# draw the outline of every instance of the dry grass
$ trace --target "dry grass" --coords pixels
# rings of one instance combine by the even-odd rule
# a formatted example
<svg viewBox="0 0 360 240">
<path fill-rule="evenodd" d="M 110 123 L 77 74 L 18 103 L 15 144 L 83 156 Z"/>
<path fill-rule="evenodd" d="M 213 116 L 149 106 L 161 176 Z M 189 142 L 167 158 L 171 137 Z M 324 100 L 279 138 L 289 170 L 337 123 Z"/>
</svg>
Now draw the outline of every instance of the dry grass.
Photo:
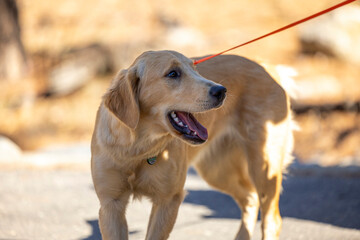
<svg viewBox="0 0 360 240">
<path fill-rule="evenodd" d="M 98 79 L 97 81 L 93 81 L 87 86 L 76 93 L 64 98 L 33 98 L 33 96 L 22 93 L 23 99 L 15 97 L 11 94 L 2 101 L 3 105 L 0 108 L 1 115 L 7 117 L 2 119 L 1 123 L 0 132 L 9 136 L 24 149 L 29 150 L 42 146 L 62 142 L 90 141 L 91 135 L 91 131 L 93 128 L 96 112 L 102 95 L 109 82 L 103 79 Z"/>
<path fill-rule="evenodd" d="M 360 155 L 360 151 L 358 147 L 360 140 L 360 114 L 353 112 L 329 112 L 321 113 L 313 111 L 305 115 L 301 115 L 297 116 L 297 120 L 301 128 L 301 131 L 295 133 L 296 144 L 295 155 L 306 162 L 320 162 L 324 165 L 349 164 L 359 163 Z"/>
</svg>

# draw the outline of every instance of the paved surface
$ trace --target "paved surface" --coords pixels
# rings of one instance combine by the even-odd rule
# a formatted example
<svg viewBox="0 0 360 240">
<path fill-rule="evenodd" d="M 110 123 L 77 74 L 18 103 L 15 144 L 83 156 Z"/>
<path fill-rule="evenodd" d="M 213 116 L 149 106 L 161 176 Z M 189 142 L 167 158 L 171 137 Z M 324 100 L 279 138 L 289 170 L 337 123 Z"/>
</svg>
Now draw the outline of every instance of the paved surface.
<svg viewBox="0 0 360 240">
<path fill-rule="evenodd" d="M 98 201 L 92 186 L 90 174 L 88 167 L 88 161 L 85 157 L 81 163 L 77 162 L 77 166 L 83 166 L 70 169 L 67 162 L 65 166 L 55 169 L 34 167 L 23 169 L 15 168 L 11 169 L 7 168 L 0 169 L 0 240 L 9 239 L 24 239 L 55 240 L 59 239 L 80 240 L 93 240 L 100 239 L 97 217 L 98 207 Z M 360 240 L 360 172 L 358 168 L 340 168 L 336 171 L 323 169 L 315 171 L 311 171 L 307 168 L 296 167 L 295 174 L 288 176 L 284 183 L 284 191 L 280 203 L 283 222 L 282 240 L 298 240 L 302 239 L 311 240 Z M 231 198 L 212 190 L 193 171 L 189 171 L 186 187 L 189 193 L 181 207 L 177 222 L 170 238 L 177 240 L 233 239 L 238 229 L 240 221 L 240 212 Z M 144 239 L 146 226 L 150 210 L 150 203 L 146 200 L 131 203 L 127 215 L 129 223 L 130 239 Z M 261 239 L 259 222 L 256 227 L 254 239 Z M 82 154 L 75 150 L 77 158 Z M 32 153 L 33 160 L 38 158 Z"/>
</svg>

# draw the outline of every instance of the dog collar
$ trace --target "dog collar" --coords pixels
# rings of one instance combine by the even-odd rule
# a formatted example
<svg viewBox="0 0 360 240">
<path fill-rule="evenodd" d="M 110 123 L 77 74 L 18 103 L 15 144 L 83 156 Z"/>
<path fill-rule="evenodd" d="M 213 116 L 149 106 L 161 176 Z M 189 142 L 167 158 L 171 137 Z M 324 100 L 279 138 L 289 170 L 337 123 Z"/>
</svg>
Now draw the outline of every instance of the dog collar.
<svg viewBox="0 0 360 240">
<path fill-rule="evenodd" d="M 147 161 L 148 164 L 151 165 L 155 164 L 156 160 L 156 156 L 150 158 L 148 158 Z"/>
</svg>

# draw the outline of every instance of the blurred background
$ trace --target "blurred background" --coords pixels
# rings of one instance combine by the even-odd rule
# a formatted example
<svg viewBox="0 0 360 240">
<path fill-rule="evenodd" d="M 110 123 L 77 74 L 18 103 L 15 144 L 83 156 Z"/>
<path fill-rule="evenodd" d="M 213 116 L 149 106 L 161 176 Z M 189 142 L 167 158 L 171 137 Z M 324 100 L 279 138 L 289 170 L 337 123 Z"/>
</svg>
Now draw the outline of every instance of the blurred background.
<svg viewBox="0 0 360 240">
<path fill-rule="evenodd" d="M 98 202 L 93 189 L 89 172 L 90 144 L 97 109 L 104 93 L 116 72 L 129 66 L 142 51 L 171 49 L 192 57 L 216 53 L 252 39 L 338 3 L 340 0 L 315 1 L 311 0 L 224 0 L 220 1 L 208 0 L 51 0 L 0 0 L 0 238 L 13 239 L 100 239 L 97 218 Z M 284 182 L 284 193 L 281 198 L 280 206 L 284 221 L 283 239 L 360 239 L 360 218 L 359 184 L 360 172 L 360 2 L 356 2 L 304 24 L 244 47 L 234 50 L 230 53 L 244 56 L 262 64 L 274 78 L 279 79 L 293 97 L 292 106 L 299 129 L 295 134 L 295 150 L 296 162 L 290 168 L 290 173 Z M 185 187 L 189 193 L 182 206 L 172 239 L 231 239 L 237 230 L 239 213 L 235 204 L 230 198 L 211 189 L 191 170 Z M 144 239 L 150 204 L 146 202 L 142 205 L 136 205 L 130 212 L 130 235 L 135 239 Z M 260 239 L 260 225 L 254 237 Z M 86 171 L 71 171 L 81 169 Z"/>
<path fill-rule="evenodd" d="M 17 145 L 23 151 L 29 151 L 51 145 L 78 142 L 89 142 L 94 124 L 95 114 L 101 98 L 114 74 L 120 69 L 127 68 L 141 52 L 148 50 L 172 49 L 191 57 L 215 53 L 254 38 L 337 3 L 337 0 L 319 1 L 303 0 L 299 1 L 271 0 L 216 1 L 164 0 L 143 1 L 103 0 L 52 1 L 32 0 L 0 0 L 0 135 Z M 360 86 L 359 82 L 360 64 L 360 6 L 357 2 L 312 21 L 231 52 L 255 60 L 264 65 L 275 78 L 294 80 L 297 86 L 294 92 L 293 107 L 301 131 L 296 132 L 295 154 L 301 162 L 319 162 L 325 165 L 360 163 L 360 121 L 359 116 Z"/>
</svg>

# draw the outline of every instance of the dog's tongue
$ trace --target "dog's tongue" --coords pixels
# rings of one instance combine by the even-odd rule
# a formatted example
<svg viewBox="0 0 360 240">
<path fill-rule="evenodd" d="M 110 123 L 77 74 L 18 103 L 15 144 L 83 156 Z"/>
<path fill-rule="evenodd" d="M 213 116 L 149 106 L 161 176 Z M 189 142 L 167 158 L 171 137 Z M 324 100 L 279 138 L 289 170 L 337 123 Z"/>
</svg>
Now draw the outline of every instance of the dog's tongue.
<svg viewBox="0 0 360 240">
<path fill-rule="evenodd" d="M 207 140 L 208 136 L 207 129 L 199 123 L 196 119 L 191 113 L 183 112 L 176 112 L 176 114 L 182 121 L 188 125 L 189 129 L 197 133 L 197 136 L 203 140 Z"/>
</svg>

